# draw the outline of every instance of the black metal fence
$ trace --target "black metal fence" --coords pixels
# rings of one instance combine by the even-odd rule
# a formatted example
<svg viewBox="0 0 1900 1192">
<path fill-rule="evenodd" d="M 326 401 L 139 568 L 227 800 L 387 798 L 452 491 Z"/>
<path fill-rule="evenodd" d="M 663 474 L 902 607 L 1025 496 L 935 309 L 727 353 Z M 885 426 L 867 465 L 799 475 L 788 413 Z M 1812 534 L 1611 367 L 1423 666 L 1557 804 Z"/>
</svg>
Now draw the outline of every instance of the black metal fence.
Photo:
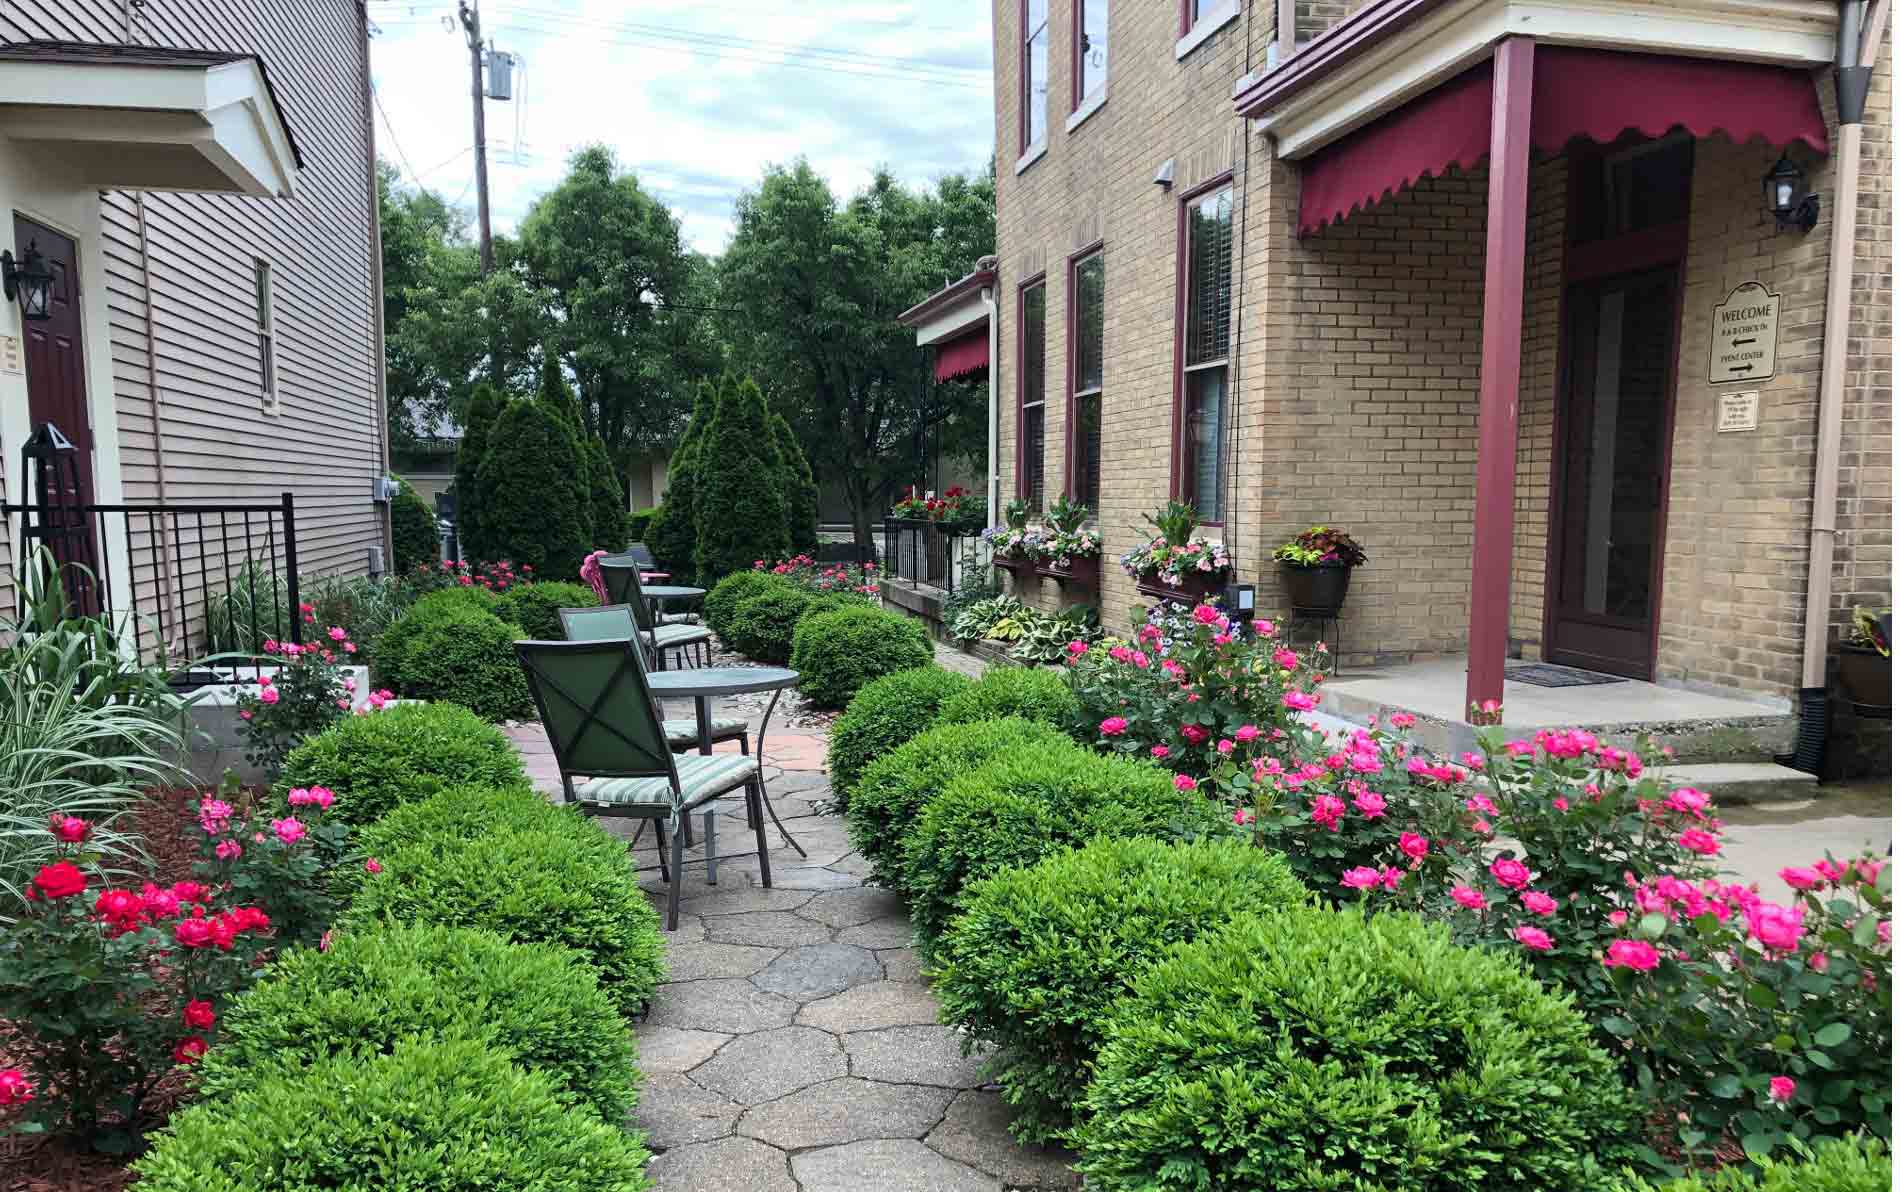
<svg viewBox="0 0 1900 1192">
<path fill-rule="evenodd" d="M 112 617 L 130 635 L 141 657 L 167 659 L 234 650 L 254 653 L 267 638 L 302 643 L 295 502 L 287 490 L 277 502 L 265 504 L 0 504 L 0 524 L 16 552 L 12 567 L 0 561 L 0 610 L 17 612 L 27 604 L 23 586 L 38 590 L 53 577 L 34 573 L 36 559 L 58 563 L 58 576 L 69 610 Z"/>
<path fill-rule="evenodd" d="M 959 583 L 968 581 L 966 569 L 972 566 L 989 567 L 988 550 L 967 550 L 971 544 L 982 545 L 981 529 L 930 520 L 890 518 L 884 521 L 884 555 L 885 577 L 892 582 L 903 582 L 913 589 L 927 586 L 942 589 L 947 596 L 954 593 Z"/>
</svg>

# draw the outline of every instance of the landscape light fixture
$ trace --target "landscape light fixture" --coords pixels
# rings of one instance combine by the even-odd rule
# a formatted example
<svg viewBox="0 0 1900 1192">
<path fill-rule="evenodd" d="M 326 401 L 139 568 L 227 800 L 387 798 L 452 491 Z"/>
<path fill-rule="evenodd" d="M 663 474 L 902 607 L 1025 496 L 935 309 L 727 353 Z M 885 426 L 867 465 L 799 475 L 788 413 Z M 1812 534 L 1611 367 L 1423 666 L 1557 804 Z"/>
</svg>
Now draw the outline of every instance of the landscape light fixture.
<svg viewBox="0 0 1900 1192">
<path fill-rule="evenodd" d="M 0 281 L 6 300 L 19 300 L 23 319 L 29 321 L 45 321 L 51 318 L 50 304 L 53 273 L 34 241 L 29 243 L 22 260 L 16 263 L 10 251 L 0 251 Z"/>
</svg>

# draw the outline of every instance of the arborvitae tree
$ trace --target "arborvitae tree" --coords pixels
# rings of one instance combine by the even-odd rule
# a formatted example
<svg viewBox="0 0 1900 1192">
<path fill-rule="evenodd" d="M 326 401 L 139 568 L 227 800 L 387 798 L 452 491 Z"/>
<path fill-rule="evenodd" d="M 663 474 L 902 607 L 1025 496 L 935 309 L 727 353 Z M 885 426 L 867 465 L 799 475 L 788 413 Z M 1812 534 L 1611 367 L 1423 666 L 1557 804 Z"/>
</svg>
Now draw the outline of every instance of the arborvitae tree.
<svg viewBox="0 0 1900 1192">
<path fill-rule="evenodd" d="M 390 512 L 395 568 L 399 574 L 406 573 L 420 563 L 434 563 L 440 556 L 440 542 L 434 513 L 407 481 L 398 478 L 399 492 L 391 503 Z"/>
<path fill-rule="evenodd" d="M 536 578 L 569 579 L 577 575 L 580 563 L 591 548 L 589 496 L 581 452 L 570 428 L 545 401 L 520 401 L 512 403 L 491 429 L 491 446 L 478 472 L 478 486 L 482 496 L 482 534 L 489 558 L 506 558 L 534 566 Z"/>
<path fill-rule="evenodd" d="M 480 560 L 488 558 L 480 527 L 480 487 L 477 477 L 480 464 L 488 448 L 493 425 L 505 407 L 506 399 L 485 381 L 476 385 L 464 417 L 462 437 L 457 452 L 455 468 L 456 518 L 457 536 L 463 557 Z"/>
<path fill-rule="evenodd" d="M 627 505 L 623 483 L 611 460 L 606 444 L 598 435 L 587 435 L 585 441 L 589 467 L 592 536 L 595 548 L 613 551 L 625 550 L 627 544 Z"/>
<path fill-rule="evenodd" d="M 543 348 L 539 391 L 536 398 L 555 414 L 571 436 L 576 454 L 580 461 L 582 487 L 590 496 L 580 512 L 589 541 L 594 538 L 594 511 L 592 501 L 594 482 L 592 457 L 587 445 L 587 435 L 583 428 L 579 402 L 564 376 L 558 355 L 550 349 Z"/>
<path fill-rule="evenodd" d="M 710 582 L 733 572 L 751 568 L 757 560 L 784 558 L 790 548 L 782 467 L 773 439 L 763 393 L 749 377 L 735 384 L 727 377 L 719 391 L 712 426 L 701 446 L 695 498 L 695 519 L 698 535 L 695 558 L 700 579 Z"/>
<path fill-rule="evenodd" d="M 675 581 L 685 582 L 694 574 L 696 534 L 695 483 L 699 444 L 712 420 L 717 394 L 710 381 L 701 381 L 691 417 L 669 461 L 666 491 L 650 531 L 649 546 L 663 567 L 670 571 Z"/>
<path fill-rule="evenodd" d="M 770 416 L 772 434 L 780 456 L 791 550 L 796 553 L 814 552 L 818 545 L 818 488 L 808 461 L 788 421 L 779 413 L 773 412 Z"/>
</svg>

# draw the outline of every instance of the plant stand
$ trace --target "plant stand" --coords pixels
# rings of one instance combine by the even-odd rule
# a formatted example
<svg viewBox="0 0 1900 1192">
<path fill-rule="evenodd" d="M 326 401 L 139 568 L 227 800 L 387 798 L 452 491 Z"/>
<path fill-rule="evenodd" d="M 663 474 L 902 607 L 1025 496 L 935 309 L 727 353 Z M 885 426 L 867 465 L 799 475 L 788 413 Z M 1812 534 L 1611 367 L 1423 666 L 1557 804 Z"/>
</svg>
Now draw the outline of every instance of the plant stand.
<svg viewBox="0 0 1900 1192">
<path fill-rule="evenodd" d="M 1326 643 L 1326 629 L 1329 622 L 1332 627 L 1332 644 L 1328 647 L 1326 671 L 1330 676 L 1337 677 L 1341 644 L 1341 621 L 1337 610 L 1330 612 L 1296 609 L 1286 619 L 1288 643 L 1292 644 L 1291 630 L 1294 625 L 1312 624 L 1316 631 L 1316 641 L 1321 644 Z"/>
</svg>

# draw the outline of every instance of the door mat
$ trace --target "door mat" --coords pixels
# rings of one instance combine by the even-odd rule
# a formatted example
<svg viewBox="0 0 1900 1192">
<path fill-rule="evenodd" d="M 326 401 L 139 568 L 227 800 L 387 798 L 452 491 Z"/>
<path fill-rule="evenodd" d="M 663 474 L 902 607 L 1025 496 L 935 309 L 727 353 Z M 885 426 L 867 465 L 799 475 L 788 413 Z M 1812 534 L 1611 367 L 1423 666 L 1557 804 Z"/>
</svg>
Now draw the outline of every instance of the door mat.
<svg viewBox="0 0 1900 1192">
<path fill-rule="evenodd" d="M 1506 662 L 1505 680 L 1549 688 L 1554 688 L 1610 684 L 1629 681 L 1623 677 L 1548 663 L 1524 662 Z"/>
</svg>

